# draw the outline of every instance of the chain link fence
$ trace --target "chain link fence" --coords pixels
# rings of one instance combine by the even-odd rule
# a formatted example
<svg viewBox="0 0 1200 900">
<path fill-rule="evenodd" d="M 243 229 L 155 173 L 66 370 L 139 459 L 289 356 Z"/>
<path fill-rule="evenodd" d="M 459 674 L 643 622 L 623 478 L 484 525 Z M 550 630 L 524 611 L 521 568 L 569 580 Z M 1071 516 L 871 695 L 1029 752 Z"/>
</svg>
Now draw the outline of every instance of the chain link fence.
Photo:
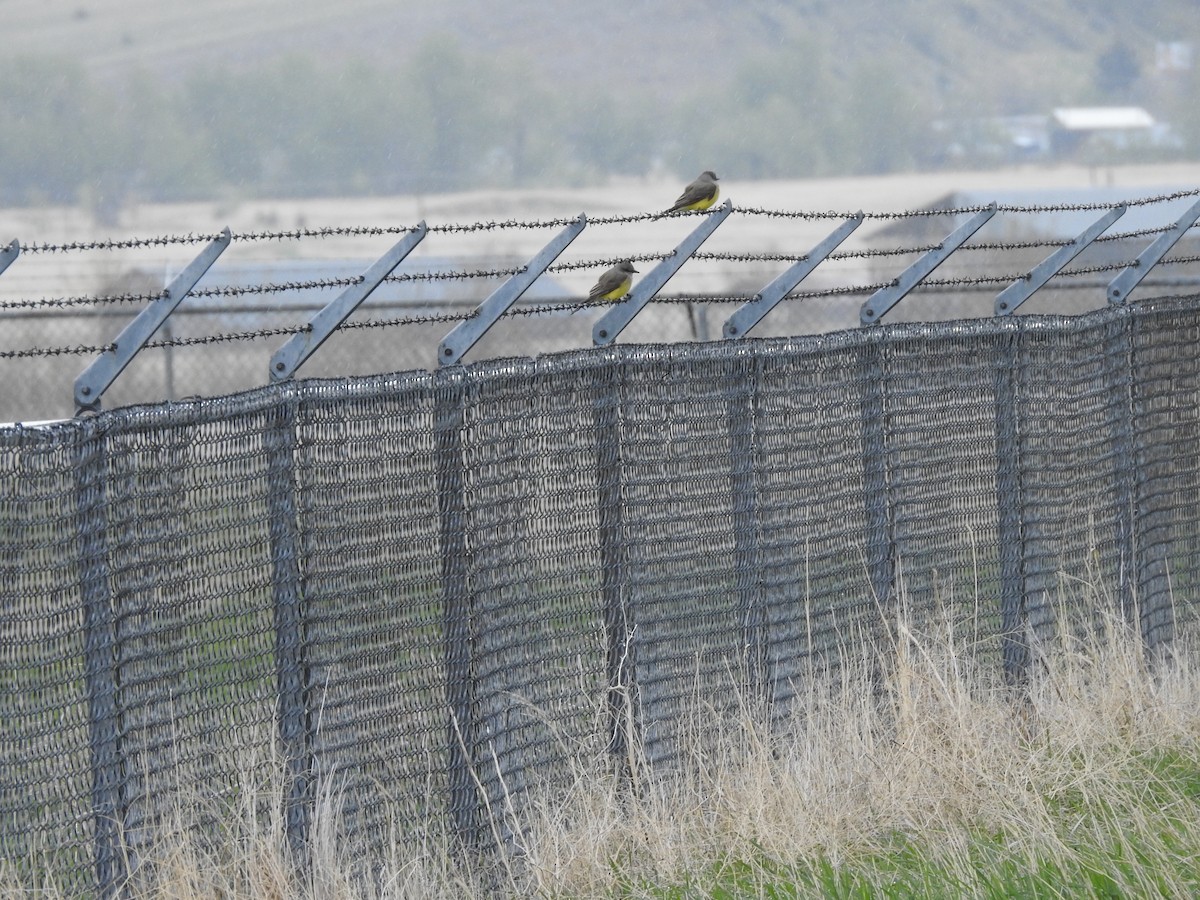
<svg viewBox="0 0 1200 900">
<path fill-rule="evenodd" d="M 522 804 L 566 784 L 576 759 L 610 756 L 618 773 L 634 740 L 652 768 L 675 765 L 687 721 L 737 714 L 738 686 L 783 715 L 811 677 L 859 641 L 885 642 L 901 604 L 915 621 L 949 609 L 969 651 L 1018 685 L 1064 609 L 1086 602 L 1075 586 L 1099 582 L 1151 648 L 1195 635 L 1200 563 L 1200 296 L 1151 300 L 1074 317 L 1041 316 L 888 326 L 800 338 L 618 347 L 391 375 L 291 382 L 230 396 L 120 409 L 57 424 L 0 429 L 0 757 L 0 855 L 14 867 L 50 864 L 83 893 L 113 891 L 134 873 L 181 788 L 233 805 L 248 766 L 284 756 L 290 774 L 282 792 L 290 837 L 302 852 L 319 783 L 341 786 L 343 839 L 369 854 L 441 821 L 470 846 L 519 845 Z"/>
<path fill-rule="evenodd" d="M 1137 301 L 1094 311 L 1103 289 L 1168 222 L 1094 242 L 1017 315 L 993 319 L 990 297 L 1067 239 L 1022 236 L 961 248 L 880 326 L 855 328 L 862 299 L 896 283 L 895 273 L 940 245 L 890 236 L 830 255 L 831 273 L 792 290 L 755 339 L 716 341 L 721 319 L 799 255 L 705 248 L 614 346 L 584 350 L 594 310 L 573 311 L 594 270 L 618 257 L 565 257 L 471 352 L 483 362 L 435 369 L 437 342 L 523 261 L 428 258 L 393 276 L 303 369 L 307 378 L 264 387 L 269 353 L 364 268 L 327 259 L 276 270 L 236 256 L 197 289 L 105 396 L 106 413 L 70 419 L 71 379 L 162 286 L 165 276 L 85 266 L 124 280 L 39 300 L 4 294 L 4 418 L 63 421 L 0 426 L 0 858 L 28 876 L 47 865 L 80 893 L 112 894 L 137 873 L 182 791 L 210 798 L 215 827 L 249 778 L 285 760 L 280 798 L 289 838 L 302 858 L 323 784 L 339 786 L 342 838 L 366 858 L 437 825 L 472 847 L 519 851 L 523 808 L 567 785 L 579 759 L 605 759 L 626 779 L 635 750 L 653 769 L 678 765 L 688 723 L 736 715 L 747 696 L 784 719 L 808 683 L 858 646 L 885 645 L 902 606 L 907 621 L 949 614 L 971 654 L 1019 688 L 1061 620 L 1102 615 L 1079 585 L 1101 585 L 1118 614 L 1157 651 L 1194 635 L 1200 550 L 1200 304 L 1189 237 L 1140 284 Z M 181 236 L 101 245 L 21 248 L 48 271 L 71 254 L 154 253 L 210 240 Z M 974 207 L 886 214 L 943 232 Z M 234 244 L 363 236 L 314 233 L 234 235 Z M 546 229 L 560 221 L 441 227 L 448 238 L 493 228 Z M 691 227 L 650 217 L 623 217 L 612 228 Z M 741 210 L 750 219 L 842 217 Z M 1196 200 L 1187 193 L 1146 199 L 1144 206 Z"/>
</svg>

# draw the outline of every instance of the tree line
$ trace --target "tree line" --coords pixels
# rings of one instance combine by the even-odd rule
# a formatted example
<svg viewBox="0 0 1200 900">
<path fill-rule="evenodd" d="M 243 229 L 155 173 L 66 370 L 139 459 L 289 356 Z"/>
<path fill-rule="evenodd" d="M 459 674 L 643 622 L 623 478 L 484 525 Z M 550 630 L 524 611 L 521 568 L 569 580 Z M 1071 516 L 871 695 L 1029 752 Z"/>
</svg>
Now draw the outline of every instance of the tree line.
<svg viewBox="0 0 1200 900">
<path fill-rule="evenodd" d="M 180 201 L 229 195 L 263 197 L 352 196 L 450 191 L 470 188 L 589 184 L 611 174 L 639 175 L 663 168 L 688 177 L 706 167 L 747 179 L 893 173 L 937 164 L 938 151 L 930 124 L 936 112 L 882 61 L 856 67 L 849 77 L 836 77 L 817 46 L 767 53 L 745 64 L 722 89 L 667 104 L 654 97 L 550 84 L 527 61 L 473 56 L 451 37 L 435 37 L 393 69 L 360 62 L 323 63 L 295 55 L 246 69 L 202 68 L 170 83 L 144 72 L 117 84 L 99 83 L 69 59 L 6 57 L 0 64 L 0 119 L 6 126 L 0 149 L 0 204 L 83 203 L 104 218 L 131 200 Z"/>
</svg>

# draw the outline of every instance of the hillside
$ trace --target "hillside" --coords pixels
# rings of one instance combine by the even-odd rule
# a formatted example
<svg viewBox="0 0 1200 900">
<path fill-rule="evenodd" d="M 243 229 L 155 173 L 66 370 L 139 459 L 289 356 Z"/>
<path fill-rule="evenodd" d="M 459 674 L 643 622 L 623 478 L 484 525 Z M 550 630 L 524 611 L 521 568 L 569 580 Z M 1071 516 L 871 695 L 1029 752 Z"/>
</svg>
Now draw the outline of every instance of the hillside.
<svg viewBox="0 0 1200 900">
<path fill-rule="evenodd" d="M 1021 163 L 1143 164 L 1200 160 L 1200 69 L 1192 65 L 1200 33 L 1193 0 L 1112 0 L 1100 14 L 1078 0 L 1014 0 L 1004 5 L 973 0 L 846 0 L 639 2 L 516 0 L 500 7 L 477 0 L 424 3 L 216 0 L 201 7 L 133 0 L 118 3 L 5 0 L 3 22 L 12 52 L 0 55 L 0 120 L 6 124 L 0 151 L 0 206 L 84 205 L 105 223 L 137 203 L 429 194 L 484 189 L 598 186 L 620 178 L 690 178 L 706 168 L 736 180 L 784 180 L 996 167 Z M 1152 115 L 1137 138 L 1054 141 L 1047 114 L 1063 105 L 1143 105 Z"/>
<path fill-rule="evenodd" d="M 1003 4 L 974 0 L 751 0 L 719 0 L 611 3 L 604 0 L 577 0 L 569 5 L 543 0 L 512 0 L 501 7 L 482 0 L 448 0 L 438 3 L 373 0 L 213 0 L 200 6 L 138 0 L 104 3 L 93 0 L 7 0 L 2 7 L 9 46 L 34 55 L 61 55 L 81 62 L 94 74 L 109 78 L 145 68 L 164 78 L 177 77 L 200 64 L 216 63 L 237 69 L 285 53 L 310 54 L 325 61 L 358 59 L 385 66 L 397 64 L 433 34 L 453 34 L 477 55 L 519 56 L 544 76 L 567 88 L 603 85 L 679 98 L 723 85 L 740 66 L 764 51 L 791 47 L 821 54 L 829 67 L 843 75 L 868 64 L 885 63 L 921 95 L 1019 111 L 1055 102 L 1077 102 L 1090 90 L 1099 57 L 1120 39 L 1144 71 L 1152 68 L 1156 41 L 1200 39 L 1200 26 L 1192 0 L 1111 0 L 1102 5 L 1069 0 L 1011 0 Z"/>
</svg>

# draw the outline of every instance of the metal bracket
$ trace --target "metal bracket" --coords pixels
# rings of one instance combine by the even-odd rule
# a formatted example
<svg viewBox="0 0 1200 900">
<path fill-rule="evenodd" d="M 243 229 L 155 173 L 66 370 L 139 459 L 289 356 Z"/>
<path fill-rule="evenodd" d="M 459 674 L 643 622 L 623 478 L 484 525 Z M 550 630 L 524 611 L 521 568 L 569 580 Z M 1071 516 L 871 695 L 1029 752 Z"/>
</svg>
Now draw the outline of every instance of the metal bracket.
<svg viewBox="0 0 1200 900">
<path fill-rule="evenodd" d="M 860 210 L 831 233 L 808 253 L 803 259 L 799 260 L 778 276 L 750 300 L 737 309 L 723 325 L 723 338 L 730 339 L 743 337 L 754 327 L 790 292 L 805 278 L 860 225 L 864 217 Z"/>
<path fill-rule="evenodd" d="M 1123 304 L 1130 293 L 1162 258 L 1200 217 L 1200 200 L 1188 209 L 1170 229 L 1160 235 L 1138 256 L 1134 262 L 1119 273 L 1109 284 L 1107 290 L 1110 304 Z"/>
<path fill-rule="evenodd" d="M 927 252 L 900 274 L 893 283 L 876 291 L 860 308 L 860 324 L 864 326 L 875 324 L 989 220 L 993 217 L 997 210 L 997 204 L 993 202 L 951 233 L 935 248 Z"/>
<path fill-rule="evenodd" d="M 729 199 L 723 204 L 681 242 L 673 252 L 647 273 L 620 302 L 616 304 L 597 321 L 593 328 L 593 345 L 600 346 L 611 344 L 621 332 L 698 248 L 732 212 L 732 204 Z"/>
<path fill-rule="evenodd" d="M 0 273 L 3 273 L 16 259 L 20 253 L 20 245 L 18 240 L 14 238 L 11 242 L 0 250 Z"/>
<path fill-rule="evenodd" d="M 585 228 L 587 223 L 586 215 L 582 212 L 577 219 L 550 242 L 520 271 L 511 277 L 480 304 L 470 318 L 460 323 L 448 333 L 439 346 L 438 353 L 439 366 L 448 366 L 459 362 L 465 353 L 471 349 L 524 292 Z"/>
<path fill-rule="evenodd" d="M 330 336 L 422 240 L 427 234 L 427 224 L 422 220 L 414 230 L 382 256 L 363 273 L 362 281 L 347 288 L 332 301 L 313 316 L 309 323 L 309 330 L 295 334 L 271 357 L 268 377 L 275 382 L 283 381 L 293 376 L 298 369 Z"/>
<path fill-rule="evenodd" d="M 221 254 L 230 245 L 231 233 L 226 227 L 168 286 L 161 297 L 153 301 L 123 329 L 114 341 L 111 349 L 106 350 L 81 373 L 74 382 L 74 397 L 78 414 L 87 411 L 99 411 L 103 394 Z"/>
<path fill-rule="evenodd" d="M 1111 209 L 1072 241 L 1060 248 L 1036 266 L 1025 276 L 1012 283 L 995 298 L 994 313 L 999 316 L 1011 315 L 1031 296 L 1097 238 L 1126 211 L 1126 205 L 1118 205 Z"/>
</svg>

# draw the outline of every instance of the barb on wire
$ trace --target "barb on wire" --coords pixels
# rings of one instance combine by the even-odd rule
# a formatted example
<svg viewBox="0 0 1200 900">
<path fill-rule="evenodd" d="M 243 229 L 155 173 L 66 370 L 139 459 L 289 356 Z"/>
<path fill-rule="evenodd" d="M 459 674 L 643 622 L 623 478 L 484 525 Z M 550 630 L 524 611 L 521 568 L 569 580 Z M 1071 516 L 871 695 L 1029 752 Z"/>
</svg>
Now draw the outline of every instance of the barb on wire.
<svg viewBox="0 0 1200 900">
<path fill-rule="evenodd" d="M 245 285 L 218 285 L 193 289 L 194 298 L 223 298 L 348 287 L 361 282 L 361 276 Z M 164 294 L 160 292 L 0 301 L 0 312 L 26 310 L 67 311 L 83 307 L 154 302 Z M 31 245 L 26 251 L 52 253 L 82 250 L 158 247 L 211 240 L 211 235 L 189 234 L 124 240 Z M 146 344 L 150 347 L 182 347 L 292 335 L 307 329 L 306 324 L 190 337 L 169 337 Z M 428 283 L 512 277 L 521 267 L 495 267 L 474 269 L 392 273 L 385 281 L 395 283 Z M 255 241 L 355 235 L 383 235 L 412 231 L 406 226 L 381 228 L 363 227 L 239 233 L 233 240 Z M 991 290 L 1027 276 L 1023 273 L 967 275 L 925 280 L 917 290 L 933 292 Z M 454 323 L 470 318 L 471 311 L 457 312 L 445 311 L 345 322 L 344 330 Z M 995 253 L 999 259 L 988 261 L 990 267 L 1011 251 L 1065 246 L 1070 240 L 1040 237 L 1026 240 L 1001 240 L 967 243 L 960 251 Z M 733 265 L 795 263 L 805 257 L 796 253 L 706 252 L 694 253 L 694 259 Z M 511 220 L 433 226 L 429 230 L 449 234 L 505 228 L 547 228 L 574 223 L 573 219 Z M 1068 289 L 1083 286 L 1093 277 L 1124 269 L 1132 263 L 1127 260 L 1088 265 L 1063 271 L 1046 287 Z M 837 261 L 909 256 L 934 250 L 941 245 L 929 243 L 916 246 L 880 246 L 846 250 L 829 255 Z M 892 282 L 856 284 L 792 293 L 785 300 L 794 301 L 867 295 Z M 63 346 L 0 350 L 0 359 L 103 353 L 105 346 Z M 582 307 L 577 298 L 565 297 L 558 300 L 519 304 L 505 315 L 524 316 L 569 312 Z M 864 214 L 866 218 L 885 219 L 963 215 L 983 207 L 959 207 Z M 1111 208 L 1108 202 L 998 207 L 1006 212 L 1026 214 Z M 689 294 L 655 297 L 654 303 L 744 303 L 750 295 Z M 547 270 L 557 274 L 612 266 L 626 257 L 592 258 L 557 262 Z M 736 213 L 784 218 L 828 218 L 844 216 L 839 212 L 770 210 L 735 208 Z M 1160 234 L 1175 226 L 1167 225 L 1103 235 L 1099 241 L 1127 241 Z M 1200 188 L 1125 201 L 1127 206 L 1142 206 L 1199 195 Z M 663 219 L 658 212 L 594 218 L 592 224 L 619 224 Z M 1200 254 L 1164 258 L 1158 265 L 1188 265 L 1200 262 Z M 670 254 L 648 252 L 631 257 L 634 261 L 657 263 Z M 219 313 L 229 307 L 211 304 L 195 312 Z M 582 303 L 585 308 L 604 308 L 606 302 Z M 275 308 L 262 312 L 285 313 L 291 310 Z M 241 312 L 256 312 L 252 306 Z"/>
<path fill-rule="evenodd" d="M 1168 202 L 1183 198 L 1200 196 L 1200 188 L 1176 191 L 1171 193 L 1118 201 L 1019 205 L 998 205 L 998 211 L 1023 214 L 1039 214 L 1055 212 L 1107 210 L 1117 205 L 1142 206 Z M 972 215 L 988 208 L 985 204 L 959 207 L 909 209 L 897 211 L 863 212 L 865 219 L 888 220 L 964 215 Z M 734 212 L 741 215 L 772 218 L 819 219 L 847 218 L 858 213 L 834 210 L 818 211 L 784 210 L 749 207 L 735 207 Z"/>
<path fill-rule="evenodd" d="M 216 234 L 190 234 L 183 235 L 163 235 L 141 238 L 21 244 L 22 253 L 38 254 L 150 248 L 203 243 L 213 240 Z M 398 225 L 394 226 L 351 226 L 239 232 L 232 235 L 232 241 L 243 243 L 339 237 L 382 236 L 411 233 L 417 226 Z M 573 217 L 527 220 L 513 219 L 466 223 L 447 223 L 429 226 L 430 233 L 459 234 L 498 230 L 561 228 L 575 221 Z M 987 207 L 975 206 L 909 209 L 892 211 L 863 212 L 864 218 L 880 221 L 974 214 Z M 744 216 L 791 219 L 822 219 L 845 218 L 856 213 L 833 210 L 787 210 L 752 207 L 734 207 L 734 213 Z M 1100 202 L 1014 205 L 999 205 L 999 211 L 1021 214 L 1038 214 L 1052 212 L 1102 210 L 1118 204 L 1111 201 Z M 1135 197 L 1118 202 L 1127 207 L 1152 205 L 1200 195 L 1199 188 L 1145 197 Z M 599 217 L 588 219 L 591 225 L 640 223 L 667 218 L 661 211 Z"/>
</svg>

